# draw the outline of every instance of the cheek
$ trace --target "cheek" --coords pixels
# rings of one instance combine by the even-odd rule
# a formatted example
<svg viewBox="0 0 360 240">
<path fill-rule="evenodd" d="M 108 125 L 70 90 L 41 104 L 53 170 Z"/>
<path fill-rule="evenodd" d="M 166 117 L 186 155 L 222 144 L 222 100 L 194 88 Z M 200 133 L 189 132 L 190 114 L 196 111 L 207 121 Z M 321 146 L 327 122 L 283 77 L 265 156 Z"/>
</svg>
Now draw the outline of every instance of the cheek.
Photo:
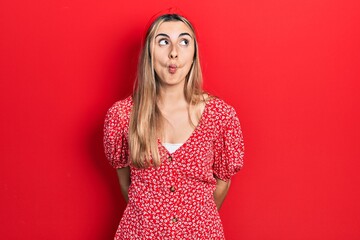
<svg viewBox="0 0 360 240">
<path fill-rule="evenodd" d="M 155 54 L 154 52 L 153 63 L 154 70 L 159 76 L 164 69 L 164 63 L 163 56 L 157 52 Z"/>
<path fill-rule="evenodd" d="M 195 53 L 195 51 L 194 47 L 190 47 L 192 48 L 187 50 L 189 51 L 186 51 L 184 57 L 185 55 L 186 62 L 191 64 L 193 61 Z"/>
<path fill-rule="evenodd" d="M 160 62 L 154 61 L 154 67 L 153 65 L 155 73 L 159 75 L 161 72 L 161 68 L 162 70 L 161 64 L 158 63 Z"/>
<path fill-rule="evenodd" d="M 155 51 L 154 54 L 154 59 L 153 57 L 154 63 L 155 64 L 164 64 L 166 62 L 167 56 L 163 51 Z"/>
<path fill-rule="evenodd" d="M 159 60 L 159 56 L 156 55 L 158 54 L 154 54 L 153 61 L 153 65 L 155 72 L 159 73 L 157 72 L 160 70 L 161 62 Z"/>
<path fill-rule="evenodd" d="M 184 60 L 185 60 L 185 65 L 190 66 L 191 66 L 191 65 L 193 62 L 194 58 L 194 54 L 192 53 L 188 53 L 190 54 L 187 54 Z"/>
</svg>

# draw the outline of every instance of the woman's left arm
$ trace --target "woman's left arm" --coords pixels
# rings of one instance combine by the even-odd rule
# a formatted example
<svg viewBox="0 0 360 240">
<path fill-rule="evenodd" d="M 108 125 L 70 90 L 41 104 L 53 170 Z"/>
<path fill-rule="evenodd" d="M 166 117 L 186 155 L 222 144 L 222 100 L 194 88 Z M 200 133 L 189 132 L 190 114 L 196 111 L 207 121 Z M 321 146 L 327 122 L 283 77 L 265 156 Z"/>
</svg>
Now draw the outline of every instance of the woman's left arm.
<svg viewBox="0 0 360 240">
<path fill-rule="evenodd" d="M 217 207 L 218 212 L 219 211 L 222 204 L 227 194 L 228 190 L 230 186 L 230 180 L 227 182 L 224 181 L 216 177 L 215 178 L 217 182 L 216 184 L 216 188 L 214 192 L 214 197 L 215 203 Z"/>
</svg>

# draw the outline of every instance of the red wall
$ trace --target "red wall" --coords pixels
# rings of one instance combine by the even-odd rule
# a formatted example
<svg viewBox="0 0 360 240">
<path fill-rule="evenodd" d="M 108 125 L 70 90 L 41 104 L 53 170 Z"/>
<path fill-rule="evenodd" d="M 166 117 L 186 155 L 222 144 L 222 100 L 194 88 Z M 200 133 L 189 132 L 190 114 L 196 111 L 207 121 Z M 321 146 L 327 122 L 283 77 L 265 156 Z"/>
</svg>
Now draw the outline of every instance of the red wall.
<svg viewBox="0 0 360 240">
<path fill-rule="evenodd" d="M 360 68 L 360 3 L 355 0 L 290 0 L 268 1 L 261 0 L 243 1 L 232 0 L 218 1 L 176 1 L 172 0 L 132 1 L 36 0 L 3 0 L 0 4 L 0 76 L 1 134 L 0 189 L 1 239 L 111 239 L 120 219 L 124 206 L 115 172 L 107 163 L 103 153 L 102 140 L 102 126 L 106 110 L 117 100 L 125 97 L 131 92 L 140 41 L 145 26 L 152 15 L 171 6 L 177 6 L 194 22 L 198 30 L 206 89 L 235 106 L 242 123 L 246 146 L 245 167 L 233 179 L 230 191 L 220 212 L 228 239 L 274 239 L 278 240 L 299 239 L 360 239 L 360 126 Z"/>
</svg>

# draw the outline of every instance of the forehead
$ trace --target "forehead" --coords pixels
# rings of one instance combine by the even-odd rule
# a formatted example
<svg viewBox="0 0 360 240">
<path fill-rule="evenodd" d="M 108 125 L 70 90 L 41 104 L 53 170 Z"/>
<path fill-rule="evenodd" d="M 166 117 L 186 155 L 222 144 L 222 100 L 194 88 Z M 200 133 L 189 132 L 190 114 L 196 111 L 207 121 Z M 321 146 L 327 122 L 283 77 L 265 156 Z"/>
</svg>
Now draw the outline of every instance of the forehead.
<svg viewBox="0 0 360 240">
<path fill-rule="evenodd" d="M 172 37 L 172 36 L 176 37 L 180 35 L 179 34 L 183 33 L 187 33 L 193 36 L 193 33 L 191 29 L 184 23 L 180 21 L 168 21 L 170 22 L 165 22 L 161 23 L 158 29 L 157 34 L 162 33 L 164 33 Z"/>
</svg>

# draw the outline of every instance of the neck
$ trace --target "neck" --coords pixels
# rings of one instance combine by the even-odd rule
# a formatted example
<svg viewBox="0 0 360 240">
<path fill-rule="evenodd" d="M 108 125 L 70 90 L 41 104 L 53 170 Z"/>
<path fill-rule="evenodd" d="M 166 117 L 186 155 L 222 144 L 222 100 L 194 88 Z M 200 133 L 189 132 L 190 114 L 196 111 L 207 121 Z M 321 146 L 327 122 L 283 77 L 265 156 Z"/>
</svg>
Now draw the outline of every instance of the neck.
<svg viewBox="0 0 360 240">
<path fill-rule="evenodd" d="M 184 84 L 178 84 L 180 85 L 175 85 L 171 86 L 167 85 L 168 86 L 160 86 L 158 104 L 165 107 L 166 106 L 177 106 L 180 104 L 187 104 L 184 93 Z"/>
</svg>

